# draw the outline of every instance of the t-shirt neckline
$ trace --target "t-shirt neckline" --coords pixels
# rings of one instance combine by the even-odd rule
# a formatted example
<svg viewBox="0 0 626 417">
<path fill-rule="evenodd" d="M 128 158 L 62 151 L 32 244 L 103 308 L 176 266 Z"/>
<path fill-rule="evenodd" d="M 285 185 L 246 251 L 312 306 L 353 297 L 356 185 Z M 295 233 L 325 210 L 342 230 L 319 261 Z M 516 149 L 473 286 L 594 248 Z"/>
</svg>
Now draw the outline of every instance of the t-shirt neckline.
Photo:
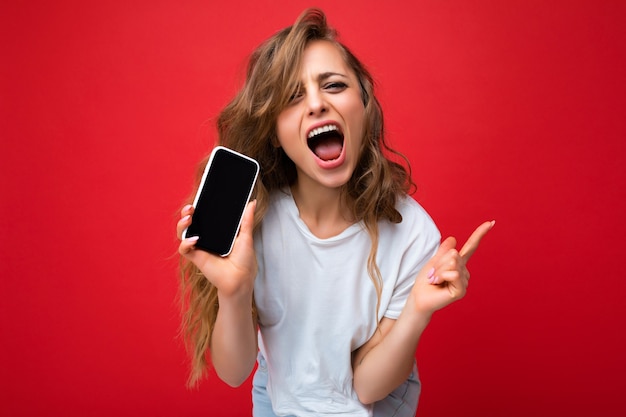
<svg viewBox="0 0 626 417">
<path fill-rule="evenodd" d="M 321 238 L 312 233 L 309 228 L 300 216 L 299 211 L 289 187 L 283 190 L 285 195 L 281 200 L 282 204 L 284 204 L 287 211 L 295 222 L 302 233 L 312 241 L 323 244 L 331 244 L 348 238 L 363 229 L 362 222 L 353 223 L 337 235 L 327 238 Z"/>
</svg>

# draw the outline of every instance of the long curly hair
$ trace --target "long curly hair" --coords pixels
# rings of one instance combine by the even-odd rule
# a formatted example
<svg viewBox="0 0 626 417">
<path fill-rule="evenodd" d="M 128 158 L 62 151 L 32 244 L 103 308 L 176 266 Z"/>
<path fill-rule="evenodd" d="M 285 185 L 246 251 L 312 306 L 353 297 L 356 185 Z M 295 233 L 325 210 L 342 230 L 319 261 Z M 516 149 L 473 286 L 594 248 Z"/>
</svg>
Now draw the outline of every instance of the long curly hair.
<svg viewBox="0 0 626 417">
<path fill-rule="evenodd" d="M 325 40 L 335 45 L 358 79 L 365 110 L 364 138 L 359 162 L 351 178 L 343 187 L 342 194 L 354 219 L 364 225 L 372 241 L 367 269 L 379 298 L 374 314 L 378 317 L 382 280 L 376 261 L 378 242 L 378 222 L 383 219 L 397 224 L 403 220 L 395 207 L 397 198 L 413 191 L 415 186 L 411 179 L 409 162 L 405 157 L 388 146 L 384 135 L 383 112 L 374 92 L 374 81 L 369 72 L 347 47 L 338 41 L 337 32 L 327 24 L 326 16 L 321 10 L 313 8 L 303 12 L 293 25 L 280 31 L 260 45 L 250 56 L 244 85 L 219 116 L 217 123 L 219 144 L 253 157 L 259 162 L 261 168 L 253 196 L 257 201 L 254 224 L 258 227 L 267 211 L 271 192 L 294 184 L 297 178 L 296 167 L 277 143 L 276 132 L 277 118 L 298 88 L 301 60 L 305 49 L 311 41 Z M 191 355 L 191 371 L 187 385 L 194 386 L 206 375 L 208 367 L 208 352 L 211 345 L 211 336 L 219 307 L 216 289 L 193 264 L 180 257 L 182 301 L 182 332 Z M 251 309 L 252 319 L 257 323 L 257 313 L 253 302 Z M 205 157 L 198 170 L 198 183 L 204 165 L 208 162 Z M 391 155 L 403 163 L 392 161 Z"/>
</svg>

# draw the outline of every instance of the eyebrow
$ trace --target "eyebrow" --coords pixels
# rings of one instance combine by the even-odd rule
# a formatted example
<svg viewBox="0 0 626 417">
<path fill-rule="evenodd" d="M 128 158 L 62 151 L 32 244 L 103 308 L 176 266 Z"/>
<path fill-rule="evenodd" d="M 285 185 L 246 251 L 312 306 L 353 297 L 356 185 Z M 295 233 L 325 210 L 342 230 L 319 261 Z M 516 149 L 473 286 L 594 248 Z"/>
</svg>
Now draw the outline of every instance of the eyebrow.
<svg viewBox="0 0 626 417">
<path fill-rule="evenodd" d="M 317 78 L 319 83 L 333 76 L 339 76 L 345 78 L 349 78 L 348 76 L 340 73 L 332 72 L 326 72 L 319 74 Z"/>
</svg>

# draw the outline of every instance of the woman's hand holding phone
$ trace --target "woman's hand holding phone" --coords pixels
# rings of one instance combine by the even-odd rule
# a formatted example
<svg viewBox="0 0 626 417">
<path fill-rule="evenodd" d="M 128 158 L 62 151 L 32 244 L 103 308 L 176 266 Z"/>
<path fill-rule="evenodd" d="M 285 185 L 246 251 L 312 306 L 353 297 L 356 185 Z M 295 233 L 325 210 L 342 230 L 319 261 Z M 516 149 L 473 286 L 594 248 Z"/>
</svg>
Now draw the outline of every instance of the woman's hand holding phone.
<svg viewBox="0 0 626 417">
<path fill-rule="evenodd" d="M 189 205 L 184 207 L 181 212 L 181 218 L 177 224 L 177 235 L 181 242 L 179 246 L 179 253 L 194 264 L 217 289 L 220 296 L 232 297 L 239 295 L 249 295 L 252 291 L 257 270 L 257 262 L 253 242 L 254 213 L 256 206 L 256 201 L 252 201 L 247 204 L 238 234 L 235 240 L 232 251 L 226 258 L 194 247 L 198 237 L 182 238 L 183 231 L 189 227 L 194 210 L 193 206 Z"/>
</svg>

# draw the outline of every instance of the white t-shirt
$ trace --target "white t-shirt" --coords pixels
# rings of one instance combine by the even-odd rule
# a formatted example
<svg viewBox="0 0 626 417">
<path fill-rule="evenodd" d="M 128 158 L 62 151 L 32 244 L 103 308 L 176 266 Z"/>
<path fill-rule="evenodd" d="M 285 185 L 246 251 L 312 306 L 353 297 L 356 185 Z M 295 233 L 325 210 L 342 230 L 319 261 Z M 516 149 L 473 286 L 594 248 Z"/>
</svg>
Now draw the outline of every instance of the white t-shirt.
<svg viewBox="0 0 626 417">
<path fill-rule="evenodd" d="M 383 290 L 380 304 L 379 317 L 375 317 L 377 299 L 376 290 L 367 272 L 367 261 L 371 245 L 370 237 L 361 223 L 352 225 L 336 236 L 325 239 L 315 237 L 302 220 L 290 191 L 272 193 L 269 209 L 255 238 L 255 246 L 260 268 L 255 283 L 255 300 L 258 308 L 260 329 L 259 348 L 266 361 L 269 375 L 267 389 L 276 415 L 318 416 L 327 414 L 346 413 L 352 416 L 369 416 L 372 409 L 360 403 L 353 389 L 351 353 L 371 338 L 382 316 L 397 319 L 420 269 L 436 253 L 440 240 L 440 234 L 431 218 L 415 200 L 408 196 L 399 200 L 396 207 L 403 217 L 402 223 L 379 222 L 379 247 L 376 261 L 383 277 Z"/>
</svg>

